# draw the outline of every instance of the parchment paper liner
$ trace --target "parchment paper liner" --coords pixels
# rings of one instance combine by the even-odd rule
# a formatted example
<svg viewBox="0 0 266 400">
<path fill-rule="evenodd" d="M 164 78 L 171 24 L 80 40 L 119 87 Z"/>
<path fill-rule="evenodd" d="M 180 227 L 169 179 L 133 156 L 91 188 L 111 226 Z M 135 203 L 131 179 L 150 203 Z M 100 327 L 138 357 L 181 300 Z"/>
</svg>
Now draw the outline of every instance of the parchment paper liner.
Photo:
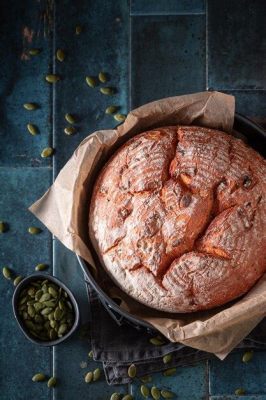
<svg viewBox="0 0 266 400">
<path fill-rule="evenodd" d="M 79 255 L 96 268 L 88 246 L 88 224 L 87 226 L 89 196 L 92 189 L 90 182 L 99 171 L 104 161 L 123 142 L 136 134 L 153 127 L 172 125 L 198 125 L 222 130 L 229 133 L 233 126 L 235 106 L 234 97 L 217 92 L 204 92 L 189 95 L 167 98 L 147 104 L 132 111 L 128 115 L 124 123 L 115 129 L 97 131 L 85 138 L 75 151 L 73 155 L 60 172 L 54 183 L 42 197 L 29 208 L 65 246 Z M 133 300 L 119 289 L 114 287 L 109 289 L 117 294 L 123 299 L 121 306 L 135 316 L 147 321 L 173 342 L 181 342 L 188 346 L 216 354 L 220 359 L 224 359 L 229 352 L 261 321 L 266 314 L 266 279 L 264 275 L 257 283 L 249 293 L 239 300 L 216 309 L 209 311 L 187 314 L 167 314 L 148 308 Z"/>
</svg>

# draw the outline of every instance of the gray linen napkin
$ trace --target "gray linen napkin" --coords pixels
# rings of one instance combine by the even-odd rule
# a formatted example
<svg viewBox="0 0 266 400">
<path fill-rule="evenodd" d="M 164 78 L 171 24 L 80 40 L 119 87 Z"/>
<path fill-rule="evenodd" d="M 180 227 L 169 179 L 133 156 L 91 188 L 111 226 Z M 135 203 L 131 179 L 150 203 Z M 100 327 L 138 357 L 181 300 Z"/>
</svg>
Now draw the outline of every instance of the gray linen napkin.
<svg viewBox="0 0 266 400">
<path fill-rule="evenodd" d="M 142 376 L 167 369 L 173 367 L 179 367 L 192 365 L 200 361 L 214 357 L 212 354 L 191 348 L 179 343 L 168 342 L 161 346 L 154 346 L 148 340 L 155 335 L 150 334 L 144 329 L 139 330 L 127 324 L 118 325 L 116 321 L 109 314 L 101 303 L 96 292 L 87 284 L 92 324 L 90 329 L 91 335 L 91 343 L 94 360 L 102 361 L 106 379 L 109 384 L 121 384 L 128 383 L 130 379 L 127 374 L 128 367 L 132 362 L 137 366 L 138 376 Z M 266 349 L 266 319 L 264 319 L 237 347 L 234 351 L 239 351 L 239 349 Z M 172 352 L 172 361 L 166 365 L 163 362 L 163 355 Z"/>
</svg>

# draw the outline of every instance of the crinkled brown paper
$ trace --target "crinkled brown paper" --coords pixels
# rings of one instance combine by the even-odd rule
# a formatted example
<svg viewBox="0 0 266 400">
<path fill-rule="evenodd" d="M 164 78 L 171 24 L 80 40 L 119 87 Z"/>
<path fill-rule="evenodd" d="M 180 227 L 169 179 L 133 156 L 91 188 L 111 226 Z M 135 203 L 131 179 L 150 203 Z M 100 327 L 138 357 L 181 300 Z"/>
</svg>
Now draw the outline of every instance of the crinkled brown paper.
<svg viewBox="0 0 266 400">
<path fill-rule="evenodd" d="M 149 103 L 130 112 L 124 123 L 115 129 L 97 131 L 85 138 L 75 151 L 73 155 L 60 172 L 54 183 L 43 196 L 29 208 L 65 246 L 82 257 L 95 267 L 91 254 L 86 244 L 87 236 L 88 196 L 92 189 L 89 184 L 90 176 L 98 172 L 103 161 L 112 151 L 122 141 L 150 128 L 178 124 L 191 125 L 199 125 L 230 132 L 233 126 L 235 106 L 234 97 L 217 92 L 203 92 L 194 94 L 167 98 Z M 171 341 L 180 342 L 188 346 L 216 354 L 220 359 L 224 359 L 229 352 L 259 323 L 266 314 L 266 277 L 264 276 L 253 288 L 250 292 L 241 299 L 217 309 L 198 313 L 182 314 L 168 314 L 152 310 L 125 296 L 120 290 L 120 295 L 123 299 L 122 306 L 136 316 L 148 322 L 156 328 Z"/>
</svg>

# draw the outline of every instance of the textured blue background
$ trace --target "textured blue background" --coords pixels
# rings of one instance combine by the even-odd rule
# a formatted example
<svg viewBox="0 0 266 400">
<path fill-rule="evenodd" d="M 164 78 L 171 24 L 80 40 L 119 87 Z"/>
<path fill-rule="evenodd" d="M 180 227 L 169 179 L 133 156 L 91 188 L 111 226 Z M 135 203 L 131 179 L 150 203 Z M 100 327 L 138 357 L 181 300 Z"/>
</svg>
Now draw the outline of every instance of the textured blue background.
<svg viewBox="0 0 266 400">
<path fill-rule="evenodd" d="M 266 4 L 264 0 L 156 0 L 102 0 L 66 1 L 2 0 L 0 15 L 0 196 L 0 219 L 8 222 L 11 230 L 0 236 L 0 266 L 7 265 L 19 274 L 26 275 L 31 273 L 38 262 L 49 263 L 49 270 L 68 284 L 78 298 L 84 324 L 88 319 L 88 306 L 82 274 L 73 255 L 45 230 L 38 236 L 31 236 L 26 232 L 29 225 L 42 226 L 27 210 L 28 206 L 46 190 L 81 140 L 96 129 L 114 127 L 117 121 L 104 114 L 107 105 L 117 104 L 123 113 L 148 101 L 167 96 L 205 90 L 211 88 L 235 95 L 237 110 L 264 125 L 266 121 L 266 53 L 265 26 Z M 1 349 L 0 368 L 0 400 L 33 400 L 37 399 L 74 400 L 88 399 L 107 400 L 114 389 L 107 386 L 104 379 L 92 385 L 86 385 L 83 378 L 86 371 L 95 367 L 95 363 L 88 360 L 87 354 L 90 349 L 87 338 L 81 339 L 79 332 L 70 341 L 53 349 L 36 347 L 28 342 L 19 330 L 12 316 L 11 301 L 13 290 L 12 283 L 0 280 L 0 313 L 1 317 L 0 340 Z M 247 393 L 245 400 L 266 400 L 266 354 L 260 351 L 249 365 L 242 364 L 240 355 L 231 355 L 223 363 L 217 360 L 201 363 L 194 367 L 180 369 L 175 377 L 165 378 L 160 374 L 154 375 L 153 384 L 173 390 L 179 400 L 220 399 L 233 399 L 235 388 L 244 387 Z M 110 98 L 87 86 L 85 80 L 86 75 L 97 75 L 100 70 L 109 73 L 111 86 L 117 87 L 117 94 Z M 54 391 L 47 389 L 46 384 L 31 382 L 32 375 L 39 371 L 58 376 L 59 383 Z M 64 134 L 65 121 L 63 115 L 68 112 L 78 115 L 77 135 L 69 137 Z M 49 71 L 61 75 L 62 80 L 53 86 L 46 83 L 44 77 Z M 124 392 L 131 391 L 136 399 L 141 399 L 138 382 L 130 387 L 118 387 L 114 390 Z M 42 159 L 39 154 L 49 144 L 56 148 L 56 155 L 50 159 Z M 30 100 L 41 105 L 37 111 L 28 112 L 21 106 Z M 26 126 L 30 121 L 39 127 L 40 133 L 34 137 L 27 132 Z M 57 47 L 66 50 L 66 59 L 62 64 L 54 58 Z M 27 58 L 27 48 L 38 47 L 42 49 L 40 55 Z M 83 29 L 81 35 L 75 35 L 75 25 L 81 25 Z"/>
</svg>

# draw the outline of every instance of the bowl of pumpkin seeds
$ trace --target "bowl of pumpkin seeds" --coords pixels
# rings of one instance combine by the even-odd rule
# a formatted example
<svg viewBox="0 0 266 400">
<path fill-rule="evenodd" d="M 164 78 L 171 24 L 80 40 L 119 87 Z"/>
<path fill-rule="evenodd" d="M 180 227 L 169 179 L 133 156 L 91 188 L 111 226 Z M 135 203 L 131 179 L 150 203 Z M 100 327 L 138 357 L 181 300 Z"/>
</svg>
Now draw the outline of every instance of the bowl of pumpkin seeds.
<svg viewBox="0 0 266 400">
<path fill-rule="evenodd" d="M 54 346 L 64 341 L 72 335 L 79 325 L 80 315 L 77 302 L 71 291 L 67 288 L 63 282 L 51 275 L 37 273 L 24 278 L 17 286 L 13 295 L 13 308 L 14 314 L 19 326 L 26 337 L 32 342 L 44 346 Z"/>
</svg>

